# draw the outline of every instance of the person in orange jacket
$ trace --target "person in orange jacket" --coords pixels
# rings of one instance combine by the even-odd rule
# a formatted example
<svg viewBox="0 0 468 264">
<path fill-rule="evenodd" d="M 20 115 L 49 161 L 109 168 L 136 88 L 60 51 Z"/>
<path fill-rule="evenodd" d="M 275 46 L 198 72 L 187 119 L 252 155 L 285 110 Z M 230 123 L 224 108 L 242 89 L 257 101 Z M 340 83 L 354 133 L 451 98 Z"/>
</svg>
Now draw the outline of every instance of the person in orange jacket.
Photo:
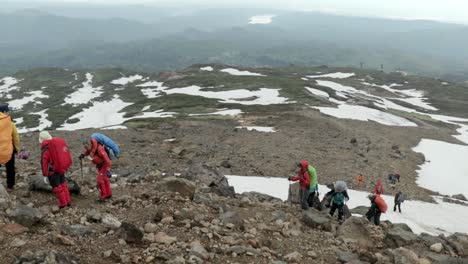
<svg viewBox="0 0 468 264">
<path fill-rule="evenodd" d="M 360 173 L 357 177 L 357 183 L 358 187 L 362 187 L 363 183 L 363 175 L 361 174 Z"/>
<path fill-rule="evenodd" d="M 112 198 L 112 192 L 109 179 L 112 175 L 110 171 L 111 167 L 111 161 L 103 145 L 99 144 L 96 139 L 92 138 L 83 141 L 83 145 L 86 150 L 79 156 L 80 162 L 84 157 L 89 156 L 93 164 L 95 164 L 98 171 L 96 178 L 97 184 L 100 190 L 100 195 L 98 201 L 102 202 L 111 198 Z"/>
<path fill-rule="evenodd" d="M 299 181 L 300 185 L 300 190 L 301 208 L 306 211 L 309 207 L 308 201 L 310 185 L 310 176 L 308 170 L 309 163 L 307 161 L 303 160 L 297 165 L 300 169 L 298 173 L 295 177 L 289 177 L 288 180 L 291 181 Z"/>
<path fill-rule="evenodd" d="M 5 165 L 6 169 L 7 179 L 7 191 L 12 192 L 15 184 L 16 173 L 15 168 L 15 154 L 21 149 L 20 146 L 19 135 L 15 125 L 11 118 L 9 114 L 9 104 L 0 104 L 0 165 Z"/>
</svg>

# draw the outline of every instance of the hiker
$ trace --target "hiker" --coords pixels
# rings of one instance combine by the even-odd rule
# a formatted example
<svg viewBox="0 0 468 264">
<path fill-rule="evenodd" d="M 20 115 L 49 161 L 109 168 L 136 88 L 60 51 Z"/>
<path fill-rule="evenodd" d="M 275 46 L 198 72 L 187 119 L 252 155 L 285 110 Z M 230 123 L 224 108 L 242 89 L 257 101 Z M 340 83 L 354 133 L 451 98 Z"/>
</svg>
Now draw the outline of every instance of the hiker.
<svg viewBox="0 0 468 264">
<path fill-rule="evenodd" d="M 361 174 L 360 173 L 357 177 L 357 183 L 358 187 L 362 187 L 363 183 L 363 175 Z"/>
<path fill-rule="evenodd" d="M 303 160 L 297 165 L 300 169 L 297 175 L 297 176 L 288 178 L 289 181 L 299 181 L 300 185 L 300 195 L 301 207 L 303 210 L 307 210 L 309 206 L 308 201 L 309 194 L 310 188 L 310 176 L 308 171 L 308 167 L 309 165 L 307 161 Z"/>
<path fill-rule="evenodd" d="M 71 197 L 65 177 L 65 173 L 71 165 L 72 161 L 69 148 L 63 138 L 52 138 L 50 134 L 46 131 L 42 131 L 39 135 L 39 141 L 41 145 L 41 165 L 44 178 L 44 182 L 50 184 L 58 200 L 58 208 L 71 207 Z"/>
<path fill-rule="evenodd" d="M 109 157 L 105 150 L 104 146 L 98 143 L 96 139 L 90 138 L 91 139 L 84 140 L 83 143 L 85 150 L 79 157 L 80 163 L 84 157 L 89 156 L 93 164 L 95 164 L 98 171 L 96 178 L 97 183 L 100 190 L 100 195 L 98 201 L 101 202 L 110 199 L 112 196 L 112 192 L 109 179 L 112 175 L 110 171 L 111 167 L 111 162 Z"/>
<path fill-rule="evenodd" d="M 392 188 L 393 189 L 395 189 L 397 180 L 396 175 L 392 174 L 389 174 L 388 176 L 388 180 L 390 185 Z"/>
<path fill-rule="evenodd" d="M 307 168 L 308 174 L 309 172 L 310 182 L 310 186 L 308 199 L 308 203 L 309 207 L 313 207 L 316 194 L 318 199 L 318 179 L 317 175 L 316 170 L 313 166 L 309 164 Z"/>
<path fill-rule="evenodd" d="M 349 201 L 349 196 L 348 196 L 346 183 L 343 181 L 338 181 L 333 184 L 335 185 L 334 186 L 333 193 L 330 194 L 331 200 L 331 208 L 329 213 L 333 218 L 333 216 L 335 212 L 337 208 L 338 210 L 338 220 L 340 224 L 343 223 L 344 209 L 345 201 Z"/>
<path fill-rule="evenodd" d="M 374 189 L 373 193 L 376 194 L 380 195 L 383 194 L 384 194 L 384 188 L 380 180 L 379 180 L 375 186 Z"/>
<path fill-rule="evenodd" d="M 394 210 L 392 211 L 396 211 L 397 207 L 398 207 L 399 212 L 401 213 L 401 203 L 403 203 L 405 199 L 405 198 L 404 194 L 400 191 L 399 190 L 395 196 L 394 201 Z"/>
<path fill-rule="evenodd" d="M 7 191 L 9 192 L 13 191 L 15 183 L 16 174 L 15 169 L 15 158 L 16 154 L 20 148 L 20 144 L 19 135 L 15 125 L 11 118 L 9 114 L 9 104 L 0 104 L 0 165 L 5 165 L 6 169 L 7 181 Z"/>
<path fill-rule="evenodd" d="M 369 194 L 368 197 L 371 202 L 371 206 L 367 213 L 366 212 L 366 216 L 369 221 L 373 218 L 375 225 L 380 225 L 380 218 L 381 214 L 386 212 L 387 210 L 387 205 L 384 200 L 380 195 L 376 194 Z"/>
</svg>

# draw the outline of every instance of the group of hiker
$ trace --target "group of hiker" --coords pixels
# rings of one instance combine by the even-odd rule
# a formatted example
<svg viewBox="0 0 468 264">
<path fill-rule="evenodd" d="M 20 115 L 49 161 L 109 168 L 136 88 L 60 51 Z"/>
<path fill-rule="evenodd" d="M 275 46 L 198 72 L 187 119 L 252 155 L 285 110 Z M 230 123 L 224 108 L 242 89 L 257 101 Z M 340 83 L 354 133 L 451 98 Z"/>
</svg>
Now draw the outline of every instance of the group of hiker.
<svg viewBox="0 0 468 264">
<path fill-rule="evenodd" d="M 69 147 L 65 139 L 58 137 L 52 137 L 48 131 L 42 131 L 39 135 L 39 140 L 41 153 L 41 157 L 40 161 L 44 182 L 50 185 L 57 198 L 59 208 L 70 207 L 72 202 L 65 174 L 73 163 Z M 104 201 L 112 198 L 112 192 L 109 178 L 112 176 L 111 169 L 111 159 L 119 153 L 118 146 L 109 138 L 101 134 L 95 133 L 89 138 L 82 141 L 84 151 L 79 156 L 80 164 L 86 156 L 96 166 L 97 172 L 96 181 L 100 191 L 98 201 Z M 14 188 L 16 175 L 15 166 L 15 157 L 19 150 L 21 150 L 19 135 L 15 125 L 10 116 L 8 104 L 0 104 L 0 165 L 6 166 L 7 182 L 7 191 L 12 192 Z M 20 151 L 19 158 L 27 159 L 29 155 L 26 151 Z"/>
<path fill-rule="evenodd" d="M 345 204 L 350 198 L 347 191 L 347 185 L 345 181 L 338 181 L 326 184 L 326 185 L 330 190 L 324 196 L 322 201 L 319 200 L 318 187 L 318 179 L 316 170 L 309 162 L 302 160 L 296 165 L 299 167 L 299 171 L 295 177 L 289 177 L 288 180 L 293 182 L 298 181 L 300 186 L 299 197 L 302 210 L 308 210 L 309 207 L 315 207 L 321 210 L 323 206 L 330 209 L 329 214 L 333 217 L 334 213 L 338 210 L 338 220 L 340 224 L 344 222 L 344 212 Z M 373 193 L 369 194 L 368 198 L 371 204 L 370 208 L 365 215 L 368 220 L 373 221 L 376 225 L 380 225 L 380 217 L 382 213 L 386 213 L 388 207 L 382 196 L 385 191 L 384 187 L 381 181 L 377 181 L 377 183 L 373 189 Z M 394 201 L 394 211 L 398 210 L 401 214 L 401 204 L 405 199 L 405 197 L 401 191 L 398 191 L 395 196 Z M 395 173 L 388 177 L 393 188 L 396 181 L 400 181 L 400 173 Z M 358 186 L 362 187 L 363 181 L 363 175 L 359 174 L 357 179 L 358 181 Z"/>
</svg>

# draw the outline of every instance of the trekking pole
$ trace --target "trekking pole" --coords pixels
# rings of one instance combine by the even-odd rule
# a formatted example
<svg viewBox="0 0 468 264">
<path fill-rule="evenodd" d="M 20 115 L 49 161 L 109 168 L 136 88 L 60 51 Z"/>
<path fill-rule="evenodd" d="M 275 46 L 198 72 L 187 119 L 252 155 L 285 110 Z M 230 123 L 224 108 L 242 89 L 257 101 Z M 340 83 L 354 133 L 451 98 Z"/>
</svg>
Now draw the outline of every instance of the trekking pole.
<svg viewBox="0 0 468 264">
<path fill-rule="evenodd" d="M 83 163 L 81 158 L 80 160 L 80 164 L 81 178 L 83 181 Z"/>
</svg>

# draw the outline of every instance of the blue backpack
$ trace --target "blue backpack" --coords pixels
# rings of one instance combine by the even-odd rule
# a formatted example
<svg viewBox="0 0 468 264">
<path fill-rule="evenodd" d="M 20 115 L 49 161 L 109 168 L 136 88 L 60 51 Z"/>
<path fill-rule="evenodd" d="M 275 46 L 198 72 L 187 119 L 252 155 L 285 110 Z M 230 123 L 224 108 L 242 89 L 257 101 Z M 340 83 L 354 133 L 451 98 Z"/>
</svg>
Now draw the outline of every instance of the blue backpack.
<svg viewBox="0 0 468 264">
<path fill-rule="evenodd" d="M 113 140 L 106 136 L 102 134 L 98 133 L 95 133 L 91 135 L 91 138 L 96 139 L 96 140 L 99 144 L 103 145 L 110 159 L 112 159 L 116 157 L 118 158 L 119 153 L 120 155 L 120 150 L 118 146 Z"/>
</svg>

